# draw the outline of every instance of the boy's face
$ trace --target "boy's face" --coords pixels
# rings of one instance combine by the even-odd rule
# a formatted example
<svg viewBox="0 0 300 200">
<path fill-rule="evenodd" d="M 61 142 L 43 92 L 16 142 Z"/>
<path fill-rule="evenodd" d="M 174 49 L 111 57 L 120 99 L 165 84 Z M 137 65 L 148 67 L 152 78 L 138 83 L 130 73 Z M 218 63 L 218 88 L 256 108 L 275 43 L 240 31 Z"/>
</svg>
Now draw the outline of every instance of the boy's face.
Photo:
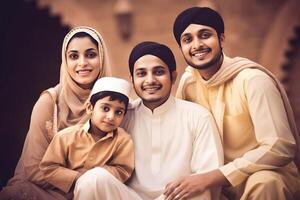
<svg viewBox="0 0 300 200">
<path fill-rule="evenodd" d="M 137 94 L 143 101 L 144 105 L 151 109 L 153 109 L 159 106 L 165 102 L 169 97 L 171 91 L 172 85 L 176 79 L 176 71 L 172 72 L 172 80 L 169 70 L 168 66 L 159 58 L 155 56 L 151 55 L 146 55 L 141 57 L 136 61 L 134 65 L 132 81 L 133 81 L 134 88 Z"/>
<path fill-rule="evenodd" d="M 215 29 L 211 27 L 203 25 L 197 24 L 190 24 L 184 31 L 181 36 L 180 42 L 181 46 L 181 50 L 184 57 L 187 63 L 191 66 L 197 69 L 201 70 L 209 68 L 213 66 L 218 63 L 222 56 L 222 48 L 224 40 L 224 35 L 222 34 L 219 39 L 218 35 Z"/>
<path fill-rule="evenodd" d="M 109 96 L 103 98 L 98 100 L 94 106 L 94 107 L 90 104 L 88 105 L 87 110 L 88 113 L 91 113 L 91 126 L 92 126 L 98 129 L 103 132 L 107 133 L 112 131 L 119 127 L 124 117 L 125 113 L 125 104 L 119 100 L 115 100 L 111 101 Z"/>
</svg>

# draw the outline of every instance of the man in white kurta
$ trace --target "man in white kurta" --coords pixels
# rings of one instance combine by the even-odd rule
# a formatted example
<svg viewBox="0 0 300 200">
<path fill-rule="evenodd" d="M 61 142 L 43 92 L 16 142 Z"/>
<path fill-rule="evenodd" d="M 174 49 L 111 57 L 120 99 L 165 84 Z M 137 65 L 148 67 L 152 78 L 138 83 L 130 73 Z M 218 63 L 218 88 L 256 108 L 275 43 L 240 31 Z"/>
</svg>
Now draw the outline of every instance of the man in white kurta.
<svg viewBox="0 0 300 200">
<path fill-rule="evenodd" d="M 135 92 L 141 98 L 135 101 L 124 122 L 125 129 L 131 134 L 135 147 L 136 156 L 135 165 L 135 170 L 129 182 L 129 186 L 143 199 L 164 199 L 166 192 L 174 185 L 174 180 L 181 179 L 191 179 L 196 174 L 200 174 L 214 169 L 214 166 L 219 166 L 223 164 L 222 146 L 218 134 L 217 127 L 211 114 L 203 107 L 193 103 L 177 99 L 170 95 L 172 86 L 176 79 L 176 64 L 174 56 L 171 50 L 165 45 L 154 42 L 141 42 L 133 48 L 129 58 L 129 67 Z M 210 190 L 198 191 L 188 193 L 183 188 L 179 187 L 180 192 L 174 199 L 218 199 L 219 190 L 214 188 Z"/>
<path fill-rule="evenodd" d="M 129 184 L 143 199 L 154 199 L 160 196 L 163 192 L 167 183 L 179 177 L 193 174 L 206 172 L 217 166 L 221 165 L 223 161 L 222 148 L 214 121 L 211 115 L 207 110 L 192 103 L 175 98 L 171 96 L 166 102 L 152 111 L 144 105 L 141 100 L 134 101 L 134 109 L 128 110 L 125 122 L 125 128 L 131 135 L 134 142 L 136 155 L 135 170 Z"/>
</svg>

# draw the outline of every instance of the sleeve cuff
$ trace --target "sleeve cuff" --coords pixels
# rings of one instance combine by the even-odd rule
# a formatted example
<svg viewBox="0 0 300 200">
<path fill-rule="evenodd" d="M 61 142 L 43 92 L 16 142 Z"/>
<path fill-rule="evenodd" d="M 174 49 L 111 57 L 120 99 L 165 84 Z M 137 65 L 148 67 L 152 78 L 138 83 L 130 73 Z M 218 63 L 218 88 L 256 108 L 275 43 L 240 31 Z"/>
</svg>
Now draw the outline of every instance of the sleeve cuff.
<svg viewBox="0 0 300 200">
<path fill-rule="evenodd" d="M 57 178 L 54 185 L 58 188 L 62 190 L 63 192 L 68 193 L 71 188 L 72 185 L 75 179 L 79 172 L 72 170 L 66 170 L 66 171 L 60 174 L 56 174 L 62 178 Z"/>
<path fill-rule="evenodd" d="M 236 168 L 233 164 L 232 162 L 220 167 L 219 168 L 219 169 L 221 172 L 223 174 L 233 187 L 234 187 L 240 184 L 245 181 L 248 177 L 248 174 L 245 173 L 237 169 Z"/>
</svg>

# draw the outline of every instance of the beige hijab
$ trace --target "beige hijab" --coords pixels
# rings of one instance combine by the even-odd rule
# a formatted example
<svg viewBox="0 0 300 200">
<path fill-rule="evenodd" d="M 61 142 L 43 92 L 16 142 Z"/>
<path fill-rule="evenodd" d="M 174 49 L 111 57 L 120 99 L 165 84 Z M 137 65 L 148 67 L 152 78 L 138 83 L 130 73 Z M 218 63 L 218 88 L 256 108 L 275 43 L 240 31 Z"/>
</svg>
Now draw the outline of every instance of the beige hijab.
<svg viewBox="0 0 300 200">
<path fill-rule="evenodd" d="M 108 52 L 104 41 L 101 35 L 95 30 L 89 27 L 81 26 L 72 29 L 65 37 L 63 42 L 62 49 L 62 60 L 60 72 L 60 82 L 55 88 L 51 88 L 45 91 L 49 93 L 53 99 L 55 103 L 54 114 L 53 119 L 53 123 L 51 128 L 54 133 L 63 128 L 68 127 L 77 123 L 84 123 L 88 118 L 88 117 L 85 111 L 85 105 L 88 101 L 91 89 L 84 89 L 78 86 L 78 84 L 72 79 L 67 70 L 66 53 L 67 48 L 68 44 L 72 38 L 76 33 L 83 32 L 88 34 L 98 42 L 98 50 L 100 58 L 100 67 L 101 69 L 98 78 L 111 75 L 111 70 L 109 61 L 108 56 Z"/>
<path fill-rule="evenodd" d="M 233 78 L 241 71 L 247 68 L 255 68 L 260 70 L 264 72 L 270 76 L 274 80 L 283 100 L 289 123 L 292 132 L 297 144 L 297 149 L 295 158 L 295 162 L 300 172 L 300 139 L 296 125 L 293 112 L 283 85 L 280 82 L 270 71 L 260 65 L 245 58 L 238 57 L 230 58 L 224 55 L 223 63 L 221 67 L 216 74 L 215 74 L 207 81 L 202 78 L 198 70 L 189 66 L 186 68 L 186 72 L 182 78 L 181 82 L 185 84 L 183 84 L 178 86 L 178 92 L 176 96 L 180 98 L 185 98 L 184 93 L 185 89 L 188 85 L 200 80 L 201 83 L 207 87 L 220 86 L 217 96 L 215 109 L 212 111 L 215 117 L 216 122 L 220 131 L 221 138 L 223 134 L 223 121 L 225 105 L 223 97 L 224 85 L 225 82 Z"/>
</svg>

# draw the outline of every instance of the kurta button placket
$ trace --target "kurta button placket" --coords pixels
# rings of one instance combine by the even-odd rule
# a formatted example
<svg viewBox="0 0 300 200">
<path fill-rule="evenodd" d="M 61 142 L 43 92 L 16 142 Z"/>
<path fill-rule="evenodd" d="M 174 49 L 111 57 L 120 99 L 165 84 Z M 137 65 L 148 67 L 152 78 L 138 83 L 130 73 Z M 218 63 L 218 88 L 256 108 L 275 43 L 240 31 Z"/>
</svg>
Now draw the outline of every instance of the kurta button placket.
<svg viewBox="0 0 300 200">
<path fill-rule="evenodd" d="M 153 116 L 151 123 L 152 123 L 152 128 L 151 132 L 152 140 L 152 153 L 151 166 L 152 172 L 153 174 L 157 174 L 159 172 L 161 163 L 161 157 L 160 146 L 161 142 L 160 123 L 160 116 Z"/>
<path fill-rule="evenodd" d="M 92 165 L 92 164 L 95 159 L 95 154 L 93 153 L 95 149 L 97 144 L 94 144 L 89 153 L 85 164 L 87 166 Z"/>
</svg>

